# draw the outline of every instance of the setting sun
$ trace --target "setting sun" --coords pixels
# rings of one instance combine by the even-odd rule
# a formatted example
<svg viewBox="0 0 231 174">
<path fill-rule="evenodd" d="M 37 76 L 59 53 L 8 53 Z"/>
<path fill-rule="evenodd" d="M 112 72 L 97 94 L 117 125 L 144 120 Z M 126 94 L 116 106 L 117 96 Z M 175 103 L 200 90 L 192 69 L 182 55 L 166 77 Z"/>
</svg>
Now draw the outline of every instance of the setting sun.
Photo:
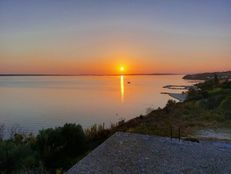
<svg viewBox="0 0 231 174">
<path fill-rule="evenodd" d="M 121 73 L 122 72 L 124 72 L 124 68 L 125 69 L 122 65 L 120 68 Z"/>
</svg>

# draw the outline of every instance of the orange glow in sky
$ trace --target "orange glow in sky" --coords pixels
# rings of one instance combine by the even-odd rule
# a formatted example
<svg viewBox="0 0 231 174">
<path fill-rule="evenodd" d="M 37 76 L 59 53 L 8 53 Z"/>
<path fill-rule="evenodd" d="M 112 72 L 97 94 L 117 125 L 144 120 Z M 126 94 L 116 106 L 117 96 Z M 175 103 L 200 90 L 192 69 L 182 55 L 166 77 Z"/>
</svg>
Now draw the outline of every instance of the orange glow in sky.
<svg viewBox="0 0 231 174">
<path fill-rule="evenodd" d="M 0 19 L 1 23 L 0 32 L 0 73 L 31 73 L 74 74 L 137 74 L 160 73 L 193 73 L 202 72 L 225 71 L 231 69 L 231 51 L 230 46 L 231 40 L 230 23 L 231 13 L 230 9 L 231 5 L 230 1 L 221 1 L 198 2 L 193 0 L 183 1 L 148 1 L 144 3 L 141 1 L 123 1 L 103 0 L 99 2 L 77 1 L 56 1 L 52 3 L 48 3 L 44 1 L 36 1 L 30 2 L 30 8 L 27 7 L 27 1 L 20 2 L 16 1 L 10 3 L 6 0 L 1 0 L 0 11 Z M 221 11 L 217 11 L 218 6 Z"/>
</svg>

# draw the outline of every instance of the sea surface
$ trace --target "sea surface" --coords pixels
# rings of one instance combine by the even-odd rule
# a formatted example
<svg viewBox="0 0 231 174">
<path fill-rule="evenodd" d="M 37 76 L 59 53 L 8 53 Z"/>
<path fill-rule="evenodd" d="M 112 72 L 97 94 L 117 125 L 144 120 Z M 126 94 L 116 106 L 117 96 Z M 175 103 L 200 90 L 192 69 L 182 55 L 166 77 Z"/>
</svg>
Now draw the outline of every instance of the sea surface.
<svg viewBox="0 0 231 174">
<path fill-rule="evenodd" d="M 122 119 L 128 120 L 142 114 L 146 114 L 151 109 L 155 109 L 159 107 L 164 107 L 166 103 L 170 98 L 168 95 L 160 94 L 162 92 L 174 92 L 174 90 L 164 89 L 163 86 L 168 85 L 190 85 L 193 83 L 182 79 L 182 75 L 150 75 L 148 76 L 19 76 L 9 77 L 11 76 L 0 77 L 0 124 L 4 124 L 6 128 L 17 127 L 26 132 L 37 132 L 41 129 L 51 127 L 61 126 L 66 123 L 79 123 L 85 128 L 89 127 L 95 123 L 110 126 L 111 123 L 115 123 Z"/>
</svg>

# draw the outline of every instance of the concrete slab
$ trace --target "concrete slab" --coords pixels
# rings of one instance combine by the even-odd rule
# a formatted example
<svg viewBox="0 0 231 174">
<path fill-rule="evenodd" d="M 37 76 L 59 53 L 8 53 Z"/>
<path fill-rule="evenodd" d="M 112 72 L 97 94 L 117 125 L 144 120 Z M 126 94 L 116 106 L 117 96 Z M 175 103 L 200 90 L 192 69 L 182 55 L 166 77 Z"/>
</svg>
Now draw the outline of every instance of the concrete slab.
<svg viewBox="0 0 231 174">
<path fill-rule="evenodd" d="M 184 141 L 179 142 L 176 138 L 172 140 L 169 138 L 128 133 L 117 132 L 102 144 L 69 170 L 68 169 L 67 174 L 144 174 L 167 173 L 175 174 L 182 173 L 198 174 L 203 173 L 218 174 L 231 173 L 231 144 L 204 141 L 199 143 Z"/>
</svg>

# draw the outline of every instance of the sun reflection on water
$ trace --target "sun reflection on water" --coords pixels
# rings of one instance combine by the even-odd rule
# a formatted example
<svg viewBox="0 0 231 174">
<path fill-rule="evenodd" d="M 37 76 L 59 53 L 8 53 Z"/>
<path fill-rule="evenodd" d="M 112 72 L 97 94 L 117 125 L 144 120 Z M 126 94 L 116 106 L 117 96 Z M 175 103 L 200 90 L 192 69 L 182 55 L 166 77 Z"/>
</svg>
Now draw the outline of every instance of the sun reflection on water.
<svg viewBox="0 0 231 174">
<path fill-rule="evenodd" d="M 120 88 L 121 98 L 121 102 L 124 102 L 124 75 L 121 75 L 120 78 Z"/>
</svg>

